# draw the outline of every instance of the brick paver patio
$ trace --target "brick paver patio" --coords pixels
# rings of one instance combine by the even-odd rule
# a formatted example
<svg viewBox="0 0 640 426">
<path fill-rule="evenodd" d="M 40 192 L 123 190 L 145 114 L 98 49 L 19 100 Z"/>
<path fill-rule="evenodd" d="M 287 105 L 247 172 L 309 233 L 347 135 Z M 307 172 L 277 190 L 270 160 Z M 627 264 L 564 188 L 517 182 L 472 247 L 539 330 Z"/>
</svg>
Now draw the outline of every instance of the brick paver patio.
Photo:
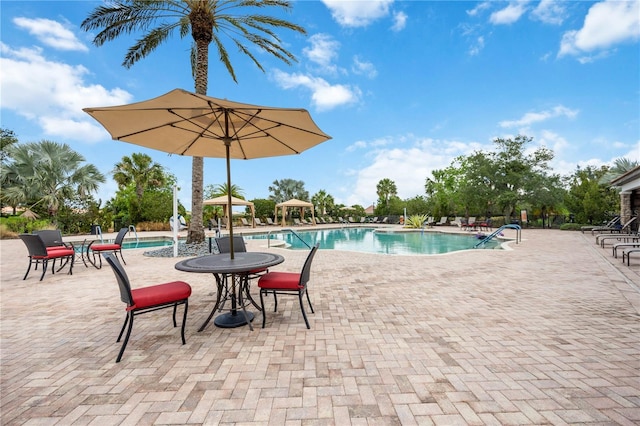
<svg viewBox="0 0 640 426">
<path fill-rule="evenodd" d="M 86 268 L 78 261 L 72 275 L 48 273 L 42 283 L 33 271 L 26 281 L 21 280 L 27 265 L 26 250 L 20 240 L 1 240 L 1 416 L 1 425 L 164 425 L 169 424 L 304 425 L 607 424 L 640 425 L 640 257 L 633 258 L 631 268 L 611 257 L 611 248 L 600 249 L 590 234 L 549 230 L 523 230 L 523 242 L 504 251 L 478 250 L 438 256 L 390 256 L 321 250 L 314 261 L 310 291 L 316 314 L 309 314 L 312 330 L 306 330 L 295 298 L 281 298 L 278 313 L 269 313 L 267 327 L 261 330 L 259 313 L 254 328 L 220 329 L 211 324 L 201 333 L 196 332 L 214 301 L 212 276 L 175 271 L 176 259 L 144 257 L 141 250 L 125 250 L 126 269 L 135 287 L 179 278 L 193 286 L 184 347 L 167 310 L 139 316 L 121 364 L 114 363 L 120 345 L 115 342 L 125 314 L 111 269 Z M 306 253 L 271 248 L 287 258 L 276 270 L 299 271 Z M 249 250 L 267 250 L 254 240 L 249 242 Z"/>
</svg>

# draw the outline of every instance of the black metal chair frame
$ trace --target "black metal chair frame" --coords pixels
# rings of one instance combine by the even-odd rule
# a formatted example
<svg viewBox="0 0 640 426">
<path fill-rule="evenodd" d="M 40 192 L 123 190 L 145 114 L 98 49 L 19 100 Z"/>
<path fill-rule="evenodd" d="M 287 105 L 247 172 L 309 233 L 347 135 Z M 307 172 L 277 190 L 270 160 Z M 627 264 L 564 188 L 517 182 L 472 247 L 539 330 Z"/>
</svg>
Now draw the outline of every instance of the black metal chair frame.
<svg viewBox="0 0 640 426">
<path fill-rule="evenodd" d="M 75 252 L 70 255 L 52 257 L 52 254 L 48 252 L 45 243 L 39 235 L 35 234 L 20 234 L 19 236 L 25 244 L 29 253 L 29 263 L 28 268 L 22 280 L 26 280 L 32 265 L 36 265 L 34 269 L 37 269 L 37 265 L 41 263 L 42 265 L 42 273 L 40 279 L 41 282 L 45 275 L 48 265 L 49 260 L 53 260 L 51 270 L 53 275 L 55 273 L 55 260 L 58 258 L 64 258 L 67 260 L 59 267 L 58 272 L 70 261 L 70 265 L 68 274 L 72 275 L 72 271 L 75 258 Z"/>
<path fill-rule="evenodd" d="M 305 295 L 310 308 L 311 312 L 314 313 L 307 288 L 308 282 L 310 279 L 311 265 L 315 255 L 319 247 L 319 242 L 314 246 L 313 246 L 306 259 L 300 274 L 298 289 L 294 290 L 288 289 L 274 289 L 270 288 L 266 289 L 260 288 L 260 296 L 261 308 L 263 316 L 263 321 L 262 328 L 265 328 L 266 322 L 266 310 L 264 304 L 264 296 L 273 293 L 275 306 L 273 311 L 277 313 L 277 307 L 278 303 L 277 298 L 277 294 L 286 295 L 298 295 L 299 302 L 301 310 L 307 329 L 310 329 L 310 325 L 304 308 L 303 299 L 303 295 Z"/>
<path fill-rule="evenodd" d="M 86 255 L 86 260 L 93 266 L 98 269 L 101 269 L 102 265 L 102 257 L 99 255 L 104 252 L 110 252 L 115 255 L 120 254 L 120 258 L 125 265 L 126 265 L 122 252 L 122 246 L 124 238 L 129 231 L 129 228 L 122 227 L 119 231 L 113 243 L 120 247 L 106 250 L 98 250 L 94 251 L 93 245 L 101 240 L 94 240 L 89 243 L 85 250 L 82 250 L 82 257 L 83 263 L 87 266 L 85 259 L 85 253 Z M 83 248 L 86 242 L 87 241 L 83 242 Z"/>
<path fill-rule="evenodd" d="M 32 233 L 40 236 L 44 243 L 47 248 L 55 248 L 57 247 L 71 249 L 75 250 L 73 243 L 68 243 L 64 242 L 61 231 L 57 229 L 53 230 L 41 230 L 33 231 Z M 72 259 L 66 258 L 64 263 L 62 263 L 58 270 L 59 271 Z M 55 263 L 57 259 L 53 258 L 52 268 L 55 268 Z M 37 270 L 37 262 L 34 269 Z M 75 257 L 71 260 L 75 260 Z"/>
<path fill-rule="evenodd" d="M 178 305 L 184 305 L 184 311 L 181 329 L 181 333 L 182 345 L 186 344 L 185 334 L 185 330 L 188 308 L 188 298 L 165 303 L 140 309 L 128 309 L 124 323 L 118 337 L 117 342 L 120 342 L 126 327 L 127 332 L 115 363 L 120 362 L 130 337 L 132 330 L 135 316 L 146 313 L 162 309 L 173 307 L 173 326 L 177 328 L 176 314 Z M 130 308 L 134 303 L 129 280 L 125 270 L 119 262 L 116 253 L 102 253 L 106 260 L 112 268 L 116 277 L 119 287 L 122 301 Z"/>
</svg>

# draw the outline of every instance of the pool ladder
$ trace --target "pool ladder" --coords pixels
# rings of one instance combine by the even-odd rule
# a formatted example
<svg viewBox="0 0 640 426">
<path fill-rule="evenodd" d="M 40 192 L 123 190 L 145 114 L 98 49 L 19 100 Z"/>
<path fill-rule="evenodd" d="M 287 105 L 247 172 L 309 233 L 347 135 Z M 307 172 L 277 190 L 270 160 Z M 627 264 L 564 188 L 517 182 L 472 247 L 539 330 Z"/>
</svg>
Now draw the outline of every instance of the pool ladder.
<svg viewBox="0 0 640 426">
<path fill-rule="evenodd" d="M 129 225 L 129 232 L 133 232 L 135 236 L 136 242 L 136 248 L 138 247 L 139 241 L 138 235 L 136 229 L 134 225 Z"/>
<path fill-rule="evenodd" d="M 489 241 L 497 236 L 505 229 L 516 229 L 516 245 L 521 239 L 521 226 L 514 224 L 506 224 L 497 229 L 497 230 L 486 236 L 475 245 L 474 248 L 477 248 L 485 244 Z"/>
<path fill-rule="evenodd" d="M 268 247 L 270 247 L 270 237 L 273 232 L 284 233 L 284 232 L 288 232 L 292 234 L 300 240 L 306 246 L 310 249 L 311 249 L 311 247 L 307 242 L 302 239 L 299 234 L 297 234 L 293 229 L 287 228 L 285 228 L 279 231 L 268 231 L 267 235 Z"/>
</svg>

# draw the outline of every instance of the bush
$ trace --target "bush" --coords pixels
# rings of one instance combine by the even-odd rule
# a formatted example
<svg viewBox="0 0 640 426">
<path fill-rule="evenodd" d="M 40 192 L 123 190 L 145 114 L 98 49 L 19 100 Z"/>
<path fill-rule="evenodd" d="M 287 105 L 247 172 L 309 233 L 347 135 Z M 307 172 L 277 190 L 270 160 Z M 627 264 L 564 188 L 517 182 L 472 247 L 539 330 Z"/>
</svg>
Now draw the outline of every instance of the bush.
<svg viewBox="0 0 640 426">
<path fill-rule="evenodd" d="M 18 238 L 18 233 L 10 230 L 9 229 L 6 224 L 0 224 L 0 239 L 13 239 Z"/>
<path fill-rule="evenodd" d="M 146 221 L 144 222 L 139 222 L 135 227 L 137 231 L 170 231 L 170 226 L 168 222 L 158 222 Z"/>
<path fill-rule="evenodd" d="M 561 225 L 559 229 L 561 230 L 576 231 L 580 231 L 583 226 L 590 226 L 588 225 L 581 224 L 575 223 L 565 223 Z"/>
</svg>

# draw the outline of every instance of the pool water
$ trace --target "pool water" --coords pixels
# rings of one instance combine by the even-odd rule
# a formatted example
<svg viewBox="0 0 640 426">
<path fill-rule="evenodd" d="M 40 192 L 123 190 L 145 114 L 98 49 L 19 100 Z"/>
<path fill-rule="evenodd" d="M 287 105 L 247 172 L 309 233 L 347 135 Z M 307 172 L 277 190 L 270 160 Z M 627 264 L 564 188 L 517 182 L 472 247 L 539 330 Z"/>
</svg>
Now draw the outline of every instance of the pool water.
<svg viewBox="0 0 640 426">
<path fill-rule="evenodd" d="M 425 254 L 439 254 L 471 249 L 479 242 L 478 238 L 473 234 L 466 235 L 435 232 L 380 232 L 372 228 L 351 228 L 347 228 L 304 231 L 273 233 L 268 238 L 284 241 L 289 249 L 303 249 L 308 250 L 310 246 L 320 243 L 320 249 L 329 249 L 386 254 L 406 255 Z M 500 242 L 493 240 L 484 245 L 485 250 L 499 248 Z M 244 235 L 248 239 L 267 239 L 266 234 L 252 236 Z"/>
</svg>

